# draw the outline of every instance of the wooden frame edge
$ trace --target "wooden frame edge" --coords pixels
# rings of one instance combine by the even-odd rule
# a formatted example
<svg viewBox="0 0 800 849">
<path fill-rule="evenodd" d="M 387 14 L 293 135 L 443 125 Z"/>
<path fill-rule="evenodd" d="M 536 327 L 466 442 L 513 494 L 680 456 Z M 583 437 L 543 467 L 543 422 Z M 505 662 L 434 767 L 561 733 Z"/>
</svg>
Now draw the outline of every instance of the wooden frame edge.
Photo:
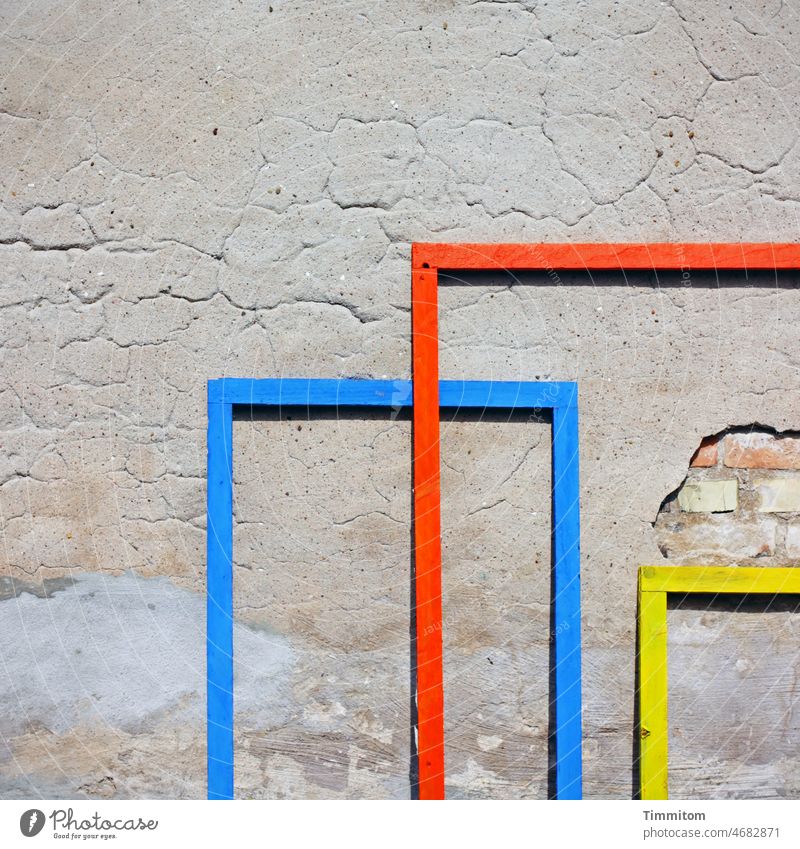
<svg viewBox="0 0 800 849">
<path fill-rule="evenodd" d="M 410 381 L 266 378 L 217 378 L 207 383 L 207 745 L 208 799 L 232 799 L 234 795 L 233 709 L 233 406 L 307 406 L 415 407 Z M 554 469 L 561 481 L 557 509 L 563 525 L 561 539 L 577 529 L 577 388 L 574 383 L 542 382 L 439 381 L 434 399 L 456 408 L 553 409 L 554 422 L 552 438 Z M 415 568 L 415 586 L 417 593 L 417 662 L 420 666 L 420 636 L 423 644 L 422 675 L 418 677 L 418 750 L 422 754 L 421 740 L 426 746 L 420 771 L 427 770 L 424 788 L 420 780 L 420 798 L 444 798 L 443 747 L 443 700 L 441 681 L 441 573 L 422 574 Z M 567 636 L 562 639 L 563 679 L 571 668 L 580 668 L 580 613 L 576 582 L 565 580 L 564 594 L 557 615 L 564 620 Z M 580 684 L 557 708 L 575 739 L 580 739 Z M 432 488 L 426 489 L 425 469 L 415 466 L 415 505 L 417 498 L 416 480 L 421 479 L 429 510 L 433 503 Z M 438 543 L 439 529 L 430 523 L 434 513 L 438 520 L 438 476 L 434 511 L 428 515 L 428 541 Z M 575 570 L 578 556 L 577 544 L 564 547 L 560 555 Z M 430 461 L 438 472 L 438 440 L 439 412 L 427 419 L 436 426 L 436 461 Z M 415 566 L 420 554 L 415 533 Z M 419 595 L 429 603 L 420 610 Z M 558 410 L 561 424 L 557 432 L 555 424 Z M 436 772 L 437 757 L 443 766 Z"/>
<path fill-rule="evenodd" d="M 412 243 L 412 268 L 465 270 L 480 269 L 535 270 L 540 269 L 639 270 L 790 269 L 800 268 L 800 244 L 790 243 L 574 243 L 487 244 L 473 243 Z"/>
<path fill-rule="evenodd" d="M 444 799 L 444 728 L 426 713 L 444 710 L 441 634 L 441 538 L 439 466 L 439 407 L 431 400 L 438 377 L 438 277 L 440 268 L 526 268 L 547 267 L 550 246 L 512 245 L 452 245 L 412 243 L 412 285 L 411 289 L 414 413 L 413 448 L 415 466 L 415 564 L 424 581 L 417 580 L 417 605 L 426 605 L 426 626 L 421 629 L 418 617 L 418 656 L 426 659 L 425 691 L 431 702 L 419 703 L 420 799 Z M 554 540 L 553 593 L 555 661 L 555 799 L 578 799 L 582 797 L 582 734 L 580 600 L 580 534 L 577 396 L 571 405 L 553 406 L 553 508 Z M 568 428 L 575 438 L 570 451 L 562 454 L 564 442 L 556 439 L 557 428 Z M 545 248 L 545 255 L 533 263 L 529 257 Z M 573 540 L 568 547 L 561 546 L 566 535 Z M 416 520 L 418 516 L 424 521 L 420 532 Z M 418 411 L 416 399 L 422 400 Z"/>
<path fill-rule="evenodd" d="M 639 634 L 638 657 L 639 683 L 640 791 L 641 800 L 668 799 L 668 668 L 667 645 L 667 597 L 668 593 L 735 594 L 800 594 L 800 567 L 640 566 L 638 573 L 638 628 Z"/>
</svg>

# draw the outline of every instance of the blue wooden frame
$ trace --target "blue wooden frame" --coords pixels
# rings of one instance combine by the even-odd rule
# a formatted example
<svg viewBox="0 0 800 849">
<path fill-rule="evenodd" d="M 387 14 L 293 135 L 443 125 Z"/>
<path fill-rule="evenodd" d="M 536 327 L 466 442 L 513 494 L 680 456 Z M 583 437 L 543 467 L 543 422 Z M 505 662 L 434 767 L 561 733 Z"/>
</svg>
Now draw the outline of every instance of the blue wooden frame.
<svg viewBox="0 0 800 849">
<path fill-rule="evenodd" d="M 208 799 L 232 799 L 234 790 L 232 557 L 233 553 L 233 454 L 232 435 L 233 407 L 412 407 L 412 381 L 371 380 L 222 378 L 208 381 L 207 576 L 207 693 Z M 553 609 L 555 749 L 555 798 L 581 799 L 582 780 L 580 558 L 577 384 L 570 382 L 443 381 L 439 382 L 440 408 L 552 410 L 553 550 Z"/>
</svg>

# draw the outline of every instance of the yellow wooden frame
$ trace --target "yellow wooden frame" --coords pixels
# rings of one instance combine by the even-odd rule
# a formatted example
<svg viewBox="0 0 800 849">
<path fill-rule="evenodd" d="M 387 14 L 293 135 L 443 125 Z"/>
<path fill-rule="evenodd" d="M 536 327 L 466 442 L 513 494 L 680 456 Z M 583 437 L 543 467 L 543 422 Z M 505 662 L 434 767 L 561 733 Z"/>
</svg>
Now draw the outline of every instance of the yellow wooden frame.
<svg viewBox="0 0 800 849">
<path fill-rule="evenodd" d="M 641 566 L 638 573 L 639 686 L 640 782 L 640 799 L 645 800 L 668 799 L 668 720 L 667 701 L 668 679 L 667 650 L 667 593 L 741 594 L 800 594 L 800 568 L 736 567 Z"/>
</svg>

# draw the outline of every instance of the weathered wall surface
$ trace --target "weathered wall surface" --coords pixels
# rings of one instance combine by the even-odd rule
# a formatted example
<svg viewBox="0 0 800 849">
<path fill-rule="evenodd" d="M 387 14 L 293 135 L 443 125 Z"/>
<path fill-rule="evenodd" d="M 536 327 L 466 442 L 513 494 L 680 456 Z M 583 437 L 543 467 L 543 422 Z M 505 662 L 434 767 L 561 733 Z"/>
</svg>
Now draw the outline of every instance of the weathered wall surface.
<svg viewBox="0 0 800 849">
<path fill-rule="evenodd" d="M 363 2 L 238 2 L 229 8 L 200 0 L 174 3 L 4 3 L 0 28 L 0 255 L 2 599 L 0 603 L 0 796 L 203 796 L 205 380 L 219 375 L 409 377 L 410 241 L 795 241 L 800 187 L 795 3 Z M 700 437 L 756 422 L 783 432 L 799 428 L 796 331 L 800 310 L 796 276 L 722 281 L 692 273 L 691 282 L 618 277 L 467 281 L 441 289 L 443 377 L 581 380 L 586 795 L 631 795 L 636 565 L 661 562 L 659 506 L 683 481 Z M 237 789 L 248 796 L 405 797 L 409 787 L 409 529 L 410 429 L 407 419 L 309 420 L 245 420 L 236 426 Z M 548 423 L 462 419 L 443 426 L 448 793 L 454 796 L 542 796 L 546 794 Z M 796 735 L 767 741 L 732 779 L 694 767 L 698 749 L 676 745 L 676 790 L 687 793 L 796 795 Z M 792 670 L 792 612 L 715 613 L 698 637 L 695 611 L 672 611 L 688 618 L 672 639 L 683 666 L 699 644 L 708 670 L 732 657 L 745 634 L 769 634 Z M 690 728 L 704 702 L 678 695 L 676 729 Z M 727 733 L 717 761 L 740 764 L 741 738 Z M 776 684 L 778 714 L 795 703 L 789 677 Z M 736 680 L 727 674 L 703 691 L 709 704 Z M 745 708 L 719 714 L 719 720 L 754 728 Z"/>
<path fill-rule="evenodd" d="M 800 703 L 797 692 L 797 646 L 800 611 L 796 598 L 747 600 L 740 598 L 710 600 L 706 598 L 677 602 L 668 612 L 670 681 L 669 697 L 670 747 L 670 793 L 676 798 L 739 798 L 796 799 L 800 793 L 797 738 L 800 731 Z"/>
<path fill-rule="evenodd" d="M 755 566 L 792 566 L 800 553 L 800 439 L 795 435 L 773 433 L 757 427 L 732 429 L 728 432 L 707 437 L 693 459 L 685 481 L 678 490 L 665 499 L 654 525 L 659 548 L 663 556 L 673 562 L 699 565 L 729 562 Z"/>
</svg>

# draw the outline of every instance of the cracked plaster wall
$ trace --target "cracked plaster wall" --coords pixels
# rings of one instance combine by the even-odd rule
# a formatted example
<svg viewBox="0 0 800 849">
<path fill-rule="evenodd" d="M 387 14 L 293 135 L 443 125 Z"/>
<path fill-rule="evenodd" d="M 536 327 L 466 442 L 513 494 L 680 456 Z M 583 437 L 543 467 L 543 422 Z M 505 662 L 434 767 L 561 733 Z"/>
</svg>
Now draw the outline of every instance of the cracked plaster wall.
<svg viewBox="0 0 800 849">
<path fill-rule="evenodd" d="M 3 654 L 0 796 L 203 796 L 203 711 L 205 380 L 220 375 L 409 377 L 410 241 L 794 241 L 800 192 L 796 3 L 362 2 L 143 3 L 5 3 L 0 14 L 0 254 L 0 379 L 2 574 L 9 582 L 0 608 Z M 700 436 L 751 421 L 797 430 L 796 281 L 670 286 L 655 290 L 645 275 L 565 288 L 546 278 L 505 289 L 498 280 L 442 288 L 442 376 L 581 380 L 586 794 L 621 797 L 631 794 L 635 567 L 662 560 L 651 528 L 662 499 L 681 482 Z M 410 430 L 398 420 L 237 422 L 237 788 L 250 796 L 407 796 L 409 771 L 408 600 Z M 449 794 L 456 796 L 543 796 L 546 713 L 547 423 L 458 420 L 443 429 Z M 761 786 L 765 771 L 786 791 L 792 762 L 765 757 L 734 791 Z M 151 676 L 176 686 L 112 687 Z M 711 789 L 732 793 L 717 775 Z"/>
</svg>

